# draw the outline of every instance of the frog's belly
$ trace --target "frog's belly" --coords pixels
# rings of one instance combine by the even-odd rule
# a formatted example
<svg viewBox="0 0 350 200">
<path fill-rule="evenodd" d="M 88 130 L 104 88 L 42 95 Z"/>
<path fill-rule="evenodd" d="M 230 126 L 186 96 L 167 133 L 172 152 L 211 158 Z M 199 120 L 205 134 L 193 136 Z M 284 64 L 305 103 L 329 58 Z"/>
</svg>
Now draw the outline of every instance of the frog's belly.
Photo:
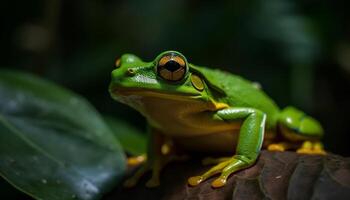
<svg viewBox="0 0 350 200">
<path fill-rule="evenodd" d="M 158 98 L 137 96 L 133 100 L 130 96 L 129 103 L 134 102 L 131 105 L 141 112 L 145 116 L 152 127 L 159 130 L 162 134 L 175 140 L 175 142 L 185 150 L 207 152 L 232 152 L 235 148 L 237 142 L 238 134 L 241 125 L 241 121 L 230 122 L 212 119 L 215 111 L 209 111 L 207 102 L 201 101 L 194 99 L 185 99 L 182 101 L 176 101 L 171 99 L 163 100 Z"/>
<path fill-rule="evenodd" d="M 232 134 L 234 130 L 238 130 L 241 125 L 241 121 L 230 122 L 218 120 L 214 120 L 213 116 L 215 112 L 209 111 L 200 111 L 205 109 L 203 104 L 190 102 L 182 103 L 165 102 L 165 103 L 155 105 L 150 103 L 143 106 L 143 113 L 146 118 L 151 125 L 155 128 L 161 131 L 165 135 L 176 138 L 182 138 L 195 137 L 206 136 L 218 133 L 228 133 Z"/>
<path fill-rule="evenodd" d="M 230 153 L 235 151 L 237 145 L 239 133 L 239 130 L 232 130 L 230 131 L 229 131 L 214 133 L 206 135 L 201 135 L 192 137 L 182 138 L 173 138 L 174 141 L 177 146 L 186 151 L 197 152 L 201 152 L 224 153 Z"/>
<path fill-rule="evenodd" d="M 162 122 L 160 126 L 161 132 L 165 135 L 173 139 L 178 146 L 185 150 L 196 152 L 213 152 L 217 153 L 222 152 L 234 152 L 238 139 L 239 132 L 241 124 L 241 121 L 233 122 L 217 121 L 213 120 L 211 116 L 200 114 L 198 115 L 194 115 L 186 116 L 183 121 L 168 115 L 167 119 L 162 118 L 157 120 Z"/>
<path fill-rule="evenodd" d="M 226 152 L 233 151 L 237 142 L 238 133 L 241 125 L 241 121 L 230 122 L 218 120 L 214 120 L 213 117 L 215 111 L 207 111 L 207 104 L 204 102 L 199 102 L 192 100 L 182 102 L 174 101 L 159 101 L 156 105 L 157 99 L 143 98 L 141 104 L 143 109 L 140 109 L 151 125 L 155 128 L 159 130 L 165 135 L 173 139 L 184 149 L 194 151 L 201 151 Z"/>
</svg>

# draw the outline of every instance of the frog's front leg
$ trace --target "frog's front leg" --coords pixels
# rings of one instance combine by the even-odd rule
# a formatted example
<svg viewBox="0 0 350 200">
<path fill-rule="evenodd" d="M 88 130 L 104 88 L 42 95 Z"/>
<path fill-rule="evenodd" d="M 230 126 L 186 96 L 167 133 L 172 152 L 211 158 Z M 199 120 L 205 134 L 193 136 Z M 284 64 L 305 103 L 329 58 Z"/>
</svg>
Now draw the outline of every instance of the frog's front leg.
<svg viewBox="0 0 350 200">
<path fill-rule="evenodd" d="M 205 180 L 218 173 L 222 173 L 216 180 L 212 182 L 212 186 L 216 188 L 219 187 L 224 186 L 228 177 L 233 173 L 237 171 L 248 167 L 254 164 L 259 154 L 262 145 L 264 134 L 265 124 L 266 118 L 266 114 L 259 110 L 251 108 L 225 108 L 227 109 L 219 110 L 214 116 L 215 119 L 220 120 L 227 121 L 228 123 L 239 120 L 243 120 L 240 130 L 238 142 L 236 149 L 235 155 L 229 159 L 225 160 L 213 167 L 209 170 L 203 174 L 199 176 L 195 176 L 188 179 L 188 183 L 192 186 L 197 185 Z"/>
<path fill-rule="evenodd" d="M 178 158 L 172 153 L 172 149 L 171 145 L 167 139 L 162 133 L 155 129 L 149 127 L 149 139 L 147 155 L 147 160 L 143 163 L 141 165 L 134 175 L 125 181 L 124 184 L 125 187 L 132 187 L 136 185 L 139 180 L 146 172 L 151 171 L 152 173 L 151 178 L 147 181 L 146 186 L 149 187 L 157 187 L 160 183 L 160 173 L 163 167 L 169 162 L 173 160 Z"/>
</svg>

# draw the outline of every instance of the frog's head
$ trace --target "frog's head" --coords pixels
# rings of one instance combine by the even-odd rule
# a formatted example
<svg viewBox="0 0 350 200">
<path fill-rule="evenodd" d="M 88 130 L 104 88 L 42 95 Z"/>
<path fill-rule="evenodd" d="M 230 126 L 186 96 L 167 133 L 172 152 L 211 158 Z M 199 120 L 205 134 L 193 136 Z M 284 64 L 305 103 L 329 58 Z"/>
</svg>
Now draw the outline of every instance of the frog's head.
<svg viewBox="0 0 350 200">
<path fill-rule="evenodd" d="M 112 78 L 109 89 L 111 95 L 114 99 L 119 100 L 126 96 L 148 96 L 171 99 L 177 100 L 178 99 L 188 98 L 208 100 L 209 98 L 206 85 L 201 75 L 192 71 L 190 65 L 185 57 L 181 53 L 174 51 L 166 51 L 157 56 L 152 62 L 145 62 L 136 56 L 131 54 L 125 54 L 118 59 L 115 64 L 116 68 L 112 72 Z"/>
</svg>

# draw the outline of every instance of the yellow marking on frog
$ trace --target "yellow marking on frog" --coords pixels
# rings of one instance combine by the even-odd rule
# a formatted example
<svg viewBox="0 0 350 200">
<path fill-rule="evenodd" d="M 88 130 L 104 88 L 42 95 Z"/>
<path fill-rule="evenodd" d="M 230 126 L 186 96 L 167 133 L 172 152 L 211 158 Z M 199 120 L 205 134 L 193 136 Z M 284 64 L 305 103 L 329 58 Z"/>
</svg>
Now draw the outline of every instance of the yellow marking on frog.
<svg viewBox="0 0 350 200">
<path fill-rule="evenodd" d="M 229 108 L 230 106 L 228 104 L 224 103 L 218 103 L 214 102 L 215 108 L 217 110 L 226 109 L 224 108 Z"/>
</svg>

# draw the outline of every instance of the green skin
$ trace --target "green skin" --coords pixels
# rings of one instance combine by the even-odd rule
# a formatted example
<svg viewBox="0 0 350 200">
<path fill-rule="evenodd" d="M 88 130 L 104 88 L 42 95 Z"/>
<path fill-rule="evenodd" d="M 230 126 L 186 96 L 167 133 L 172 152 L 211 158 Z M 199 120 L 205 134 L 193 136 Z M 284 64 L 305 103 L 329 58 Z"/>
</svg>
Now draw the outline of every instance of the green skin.
<svg viewBox="0 0 350 200">
<path fill-rule="evenodd" d="M 153 170 L 153 175 L 147 185 L 151 187 L 159 185 L 159 172 L 166 162 L 164 158 L 166 153 L 162 153 L 160 148 L 165 142 L 164 138 L 169 138 L 184 149 L 192 151 L 211 152 L 217 150 L 221 152 L 234 152 L 234 156 L 227 159 L 218 159 L 219 164 L 200 176 L 193 177 L 189 181 L 191 185 L 195 185 L 217 173 L 221 173 L 220 177 L 212 183 L 213 187 L 219 187 L 225 184 L 227 178 L 230 174 L 253 165 L 258 157 L 264 141 L 264 136 L 271 141 L 276 138 L 281 138 L 290 143 L 299 143 L 306 140 L 317 141 L 322 137 L 323 131 L 321 126 L 317 121 L 291 106 L 282 110 L 255 84 L 238 76 L 218 70 L 198 66 L 188 63 L 186 59 L 181 53 L 174 51 L 166 51 L 157 56 L 153 62 L 145 62 L 131 53 L 123 55 L 118 62 L 117 67 L 113 72 L 109 90 L 112 98 L 134 108 L 144 115 L 148 122 L 151 139 L 146 164 L 127 183 L 128 187 L 134 185 L 146 170 Z M 160 64 L 160 59 L 167 55 L 172 55 L 182 59 L 185 64 L 185 72 L 181 80 L 171 81 L 161 76 L 157 70 Z M 199 77 L 199 81 L 193 81 L 195 77 Z"/>
</svg>

